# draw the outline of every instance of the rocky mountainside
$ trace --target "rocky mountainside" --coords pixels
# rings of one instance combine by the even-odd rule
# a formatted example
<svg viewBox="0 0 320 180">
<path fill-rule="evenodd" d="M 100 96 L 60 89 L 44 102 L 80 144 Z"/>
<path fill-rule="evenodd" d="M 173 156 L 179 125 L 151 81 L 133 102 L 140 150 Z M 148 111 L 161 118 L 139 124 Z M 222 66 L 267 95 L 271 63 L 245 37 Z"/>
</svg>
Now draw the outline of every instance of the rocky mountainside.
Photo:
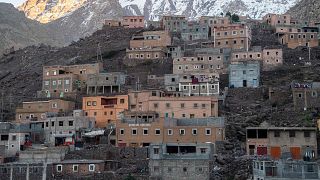
<svg viewBox="0 0 320 180">
<path fill-rule="evenodd" d="M 42 23 L 47 23 L 57 19 L 64 16 L 68 13 L 72 12 L 81 7 L 88 0 L 28 0 L 20 6 L 18 8 L 19 10 L 24 12 L 28 18 L 36 20 Z"/>
<path fill-rule="evenodd" d="M 247 15 L 253 18 L 260 18 L 267 13 L 283 13 L 296 4 L 299 0 L 225 0 L 117 0 L 122 5 L 123 11 L 126 15 L 140 15 L 144 14 L 147 19 L 154 20 L 159 19 L 159 16 L 166 14 L 174 14 L 179 15 L 183 14 L 192 19 L 205 15 L 220 15 L 222 12 L 225 13 L 229 11 L 241 15 Z M 37 20 L 43 23 L 47 23 L 62 17 L 69 16 L 72 12 L 89 4 L 95 3 L 100 4 L 99 0 L 93 1 L 95 0 L 28 0 L 18 8 L 25 13 L 27 17 Z M 90 11 L 95 14 L 100 13 L 91 9 Z M 121 10 L 114 6 L 110 6 L 116 10 Z M 110 0 L 105 0 L 104 2 L 108 3 Z"/>
<path fill-rule="evenodd" d="M 15 49 L 22 48 L 27 46 L 36 44 L 43 43 L 55 46 L 59 46 L 63 44 L 63 39 L 56 34 L 59 34 L 59 30 L 57 29 L 54 30 L 36 21 L 31 20 L 25 17 L 23 13 L 18 11 L 13 5 L 5 3 L 0 3 L 0 57 L 4 51 L 9 48 L 14 47 Z"/>
<path fill-rule="evenodd" d="M 219 15 L 222 13 L 230 12 L 245 16 L 249 16 L 252 18 L 260 18 L 267 13 L 282 13 L 286 12 L 289 8 L 295 5 L 299 0 L 233 0 L 119 0 L 126 14 L 143 14 L 149 19 L 158 19 L 160 15 L 166 14 L 170 14 L 185 15 L 191 19 L 201 16 L 206 15 Z"/>
<path fill-rule="evenodd" d="M 313 20 L 319 22 L 320 20 L 320 1 L 318 0 L 303 0 L 298 3 L 289 10 L 288 13 L 292 15 L 294 18 L 308 20 Z"/>
</svg>

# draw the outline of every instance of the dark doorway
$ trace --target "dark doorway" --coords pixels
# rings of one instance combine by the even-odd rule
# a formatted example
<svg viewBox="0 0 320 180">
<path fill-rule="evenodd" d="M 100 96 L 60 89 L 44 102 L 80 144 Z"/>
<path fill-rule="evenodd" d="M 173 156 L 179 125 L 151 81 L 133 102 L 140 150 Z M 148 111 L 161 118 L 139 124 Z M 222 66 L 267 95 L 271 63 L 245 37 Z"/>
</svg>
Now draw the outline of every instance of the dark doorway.
<svg viewBox="0 0 320 180">
<path fill-rule="evenodd" d="M 243 80 L 243 87 L 247 87 L 247 80 Z"/>
</svg>

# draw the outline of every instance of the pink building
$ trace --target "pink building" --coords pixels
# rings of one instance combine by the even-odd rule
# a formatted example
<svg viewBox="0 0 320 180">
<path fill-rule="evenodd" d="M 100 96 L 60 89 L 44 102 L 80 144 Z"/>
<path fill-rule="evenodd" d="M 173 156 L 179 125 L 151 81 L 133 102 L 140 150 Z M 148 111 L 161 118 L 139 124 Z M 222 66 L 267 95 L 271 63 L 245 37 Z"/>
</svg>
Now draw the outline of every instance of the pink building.
<svg viewBox="0 0 320 180">
<path fill-rule="evenodd" d="M 126 28 L 144 28 L 145 23 L 144 22 L 144 16 L 123 16 L 123 18 L 122 25 Z"/>
</svg>

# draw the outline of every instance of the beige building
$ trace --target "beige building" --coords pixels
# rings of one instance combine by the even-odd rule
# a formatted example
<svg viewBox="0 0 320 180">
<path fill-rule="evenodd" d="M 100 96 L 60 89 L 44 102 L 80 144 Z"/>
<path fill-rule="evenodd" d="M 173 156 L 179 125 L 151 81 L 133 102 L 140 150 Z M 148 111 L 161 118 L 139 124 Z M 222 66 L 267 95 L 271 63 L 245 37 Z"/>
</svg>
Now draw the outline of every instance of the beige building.
<svg viewBox="0 0 320 180">
<path fill-rule="evenodd" d="M 246 146 L 248 155 L 269 156 L 274 159 L 287 158 L 297 159 L 298 160 L 308 158 L 313 159 L 317 157 L 317 128 L 309 127 L 270 127 L 267 126 L 263 127 L 247 127 L 247 135 Z"/>
<path fill-rule="evenodd" d="M 216 27 L 212 27 L 211 30 L 211 34 L 213 37 L 214 43 L 214 47 L 224 48 L 239 49 L 249 49 L 251 45 L 251 30 L 249 26 L 245 24 L 229 24 L 231 25 Z"/>
<path fill-rule="evenodd" d="M 231 24 L 231 22 L 229 18 L 230 17 L 224 17 L 208 16 L 202 16 L 199 18 L 199 22 L 202 24 L 207 24 L 211 27 L 227 26 L 227 25 Z"/>
<path fill-rule="evenodd" d="M 163 15 L 160 21 L 160 25 L 165 31 L 174 32 L 180 32 L 185 28 L 188 23 L 188 22 L 185 16 L 181 15 L 165 15 L 164 17 Z"/>
<path fill-rule="evenodd" d="M 270 70 L 283 64 L 283 50 L 279 48 L 265 48 L 263 49 L 259 46 L 254 46 L 256 47 L 252 47 L 249 51 L 241 50 L 234 50 L 232 53 L 231 58 L 231 62 L 244 61 L 249 60 L 247 61 L 257 60 L 261 62 L 262 63 L 262 67 L 264 71 Z"/>
<path fill-rule="evenodd" d="M 284 33 L 279 35 L 279 42 L 284 45 L 285 45 L 289 46 L 287 47 L 293 49 L 300 46 L 315 47 L 319 45 L 318 36 L 318 32 L 299 32 L 293 33 L 295 32 L 291 32 L 289 33 Z"/>
<path fill-rule="evenodd" d="M 291 23 L 291 16 L 288 14 L 269 14 L 271 13 L 267 14 L 263 17 L 263 21 L 267 23 L 267 24 L 271 26 L 286 25 L 290 25 Z"/>
<path fill-rule="evenodd" d="M 127 58 L 132 59 L 144 59 L 142 60 L 149 59 L 161 59 L 165 58 L 167 53 L 166 48 L 156 47 L 152 48 L 136 48 L 126 49 L 126 54 Z"/>
<path fill-rule="evenodd" d="M 109 19 L 105 20 L 105 25 L 111 27 L 118 27 L 122 26 L 122 22 L 119 20 L 118 20 Z"/>
<path fill-rule="evenodd" d="M 65 116 L 69 114 L 73 111 L 75 107 L 75 103 L 70 101 L 67 101 L 59 99 L 52 99 L 54 100 L 42 101 L 23 102 L 21 106 L 16 109 L 16 121 L 38 121 L 46 119 L 48 116 L 55 115 Z"/>
<path fill-rule="evenodd" d="M 119 120 L 116 127 L 117 129 L 117 145 L 121 147 L 128 146 L 138 147 L 141 146 L 148 146 L 152 143 L 205 143 L 207 142 L 214 143 L 217 141 L 223 141 L 225 137 L 224 128 L 224 119 L 216 117 L 205 118 L 189 119 L 159 118 L 156 112 L 137 112 L 132 114 L 128 117 L 124 117 L 120 122 Z"/>
<path fill-rule="evenodd" d="M 163 91 L 157 90 L 147 90 L 143 91 L 136 91 L 129 92 L 129 96 L 130 108 L 131 111 L 154 111 L 158 113 L 159 117 L 183 118 L 197 118 L 218 117 L 218 98 L 214 96 L 207 97 L 205 96 L 183 96 L 179 97 L 171 96 L 166 96 Z"/>
<path fill-rule="evenodd" d="M 96 63 L 94 64 L 85 64 L 77 65 L 63 66 L 59 65 L 53 66 L 43 66 L 43 79 L 42 90 L 39 94 L 39 96 L 50 97 L 55 97 L 55 98 L 67 96 L 71 94 L 76 94 L 74 93 L 80 92 L 85 89 L 87 77 L 88 74 L 97 74 L 103 70 L 103 63 Z"/>
<path fill-rule="evenodd" d="M 140 35 L 134 35 L 130 41 L 130 48 L 134 48 L 155 47 L 166 47 L 171 45 L 171 37 L 168 31 L 147 31 Z"/>
<path fill-rule="evenodd" d="M 123 16 L 122 25 L 126 28 L 143 28 L 145 27 L 144 16 Z"/>
</svg>

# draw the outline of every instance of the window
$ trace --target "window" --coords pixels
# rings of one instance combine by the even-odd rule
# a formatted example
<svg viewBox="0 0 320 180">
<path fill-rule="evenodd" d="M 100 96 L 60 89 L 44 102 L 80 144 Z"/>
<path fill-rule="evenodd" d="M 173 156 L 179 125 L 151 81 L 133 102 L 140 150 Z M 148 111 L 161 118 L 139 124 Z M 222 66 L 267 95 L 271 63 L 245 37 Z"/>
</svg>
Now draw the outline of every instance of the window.
<svg viewBox="0 0 320 180">
<path fill-rule="evenodd" d="M 60 80 L 58 80 L 58 85 L 61 85 L 62 83 L 62 81 Z"/>
<path fill-rule="evenodd" d="M 207 148 L 200 148 L 201 154 L 205 154 L 207 152 Z"/>
<path fill-rule="evenodd" d="M 180 134 L 181 135 L 185 135 L 185 129 L 181 129 L 179 130 Z"/>
<path fill-rule="evenodd" d="M 211 129 L 210 128 L 206 128 L 205 131 L 206 136 L 207 135 L 211 135 Z"/>
<path fill-rule="evenodd" d="M 153 153 L 155 154 L 159 154 L 159 148 L 153 148 Z"/>
<path fill-rule="evenodd" d="M 9 139 L 9 135 L 1 135 L 1 141 L 8 141 Z"/>
<path fill-rule="evenodd" d="M 90 164 L 89 167 L 89 171 L 91 172 L 95 171 L 95 165 L 94 164 Z"/>
<path fill-rule="evenodd" d="M 124 104 L 125 103 L 125 99 L 120 99 L 120 104 Z"/>
<path fill-rule="evenodd" d="M 192 129 L 192 133 L 193 135 L 197 135 L 197 129 Z"/>
<path fill-rule="evenodd" d="M 70 84 L 70 80 L 65 80 L 65 84 L 68 85 Z"/>
<path fill-rule="evenodd" d="M 190 118 L 195 118 L 195 115 L 194 114 L 190 114 Z"/>
<path fill-rule="evenodd" d="M 137 129 L 135 128 L 133 129 L 132 130 L 132 135 L 137 135 Z"/>
<path fill-rule="evenodd" d="M 183 103 L 180 104 L 181 108 L 185 108 L 185 104 Z"/>
<path fill-rule="evenodd" d="M 97 104 L 96 100 L 95 102 L 94 100 L 92 103 L 92 106 L 96 106 Z"/>
<path fill-rule="evenodd" d="M 154 104 L 154 108 L 158 108 L 158 103 L 154 103 L 153 106 Z"/>
<path fill-rule="evenodd" d="M 289 137 L 295 137 L 295 131 L 289 131 Z"/>
<path fill-rule="evenodd" d="M 183 172 L 187 172 L 187 167 L 183 167 Z"/>
<path fill-rule="evenodd" d="M 169 108 L 170 108 L 170 103 L 166 103 L 166 107 Z"/>
<path fill-rule="evenodd" d="M 181 70 L 182 68 L 182 66 L 178 66 L 178 69 Z"/>
<path fill-rule="evenodd" d="M 97 112 L 94 112 L 94 116 L 97 116 Z"/>
<path fill-rule="evenodd" d="M 62 172 L 62 165 L 57 165 L 56 168 L 57 172 Z"/>
<path fill-rule="evenodd" d="M 172 134 L 173 136 L 173 130 L 172 129 L 168 129 L 167 132 L 167 134 L 171 136 Z"/>
<path fill-rule="evenodd" d="M 46 122 L 46 127 L 49 127 L 49 122 Z"/>
<path fill-rule="evenodd" d="M 56 81 L 52 81 L 52 85 L 56 85 Z"/>
<path fill-rule="evenodd" d="M 206 104 L 202 104 L 201 106 L 204 110 L 206 108 Z"/>
<path fill-rule="evenodd" d="M 143 128 L 143 135 L 148 135 L 148 128 Z"/>
<path fill-rule="evenodd" d="M 120 129 L 120 135 L 124 135 L 124 129 Z"/>
<path fill-rule="evenodd" d="M 159 172 L 159 166 L 154 166 L 153 170 L 155 171 L 153 172 Z"/>
<path fill-rule="evenodd" d="M 52 108 L 57 108 L 57 103 L 53 102 L 55 103 L 52 103 Z"/>
<path fill-rule="evenodd" d="M 16 135 L 12 135 L 12 141 L 16 141 Z"/>
<path fill-rule="evenodd" d="M 171 173 L 172 171 L 172 167 L 168 167 L 168 173 Z"/>
<path fill-rule="evenodd" d="M 274 131 L 274 137 L 280 137 L 280 131 Z"/>
<path fill-rule="evenodd" d="M 317 92 L 315 91 L 312 92 L 312 97 L 317 97 Z"/>
<path fill-rule="evenodd" d="M 309 131 L 305 131 L 304 133 L 304 137 L 308 137 L 309 139 L 310 135 L 310 132 Z"/>
<path fill-rule="evenodd" d="M 198 108 L 198 104 L 196 103 L 194 103 L 193 107 L 196 108 Z"/>
<path fill-rule="evenodd" d="M 59 121 L 59 126 L 63 126 L 63 121 Z"/>
<path fill-rule="evenodd" d="M 54 127 L 54 122 L 51 122 L 51 126 Z"/>
<path fill-rule="evenodd" d="M 73 121 L 69 121 L 69 126 L 73 126 Z"/>
<path fill-rule="evenodd" d="M 243 70 L 243 74 L 246 74 L 246 72 L 247 71 Z"/>
<path fill-rule="evenodd" d="M 160 135 L 161 133 L 160 129 L 155 129 L 155 135 Z"/>
<path fill-rule="evenodd" d="M 73 165 L 73 172 L 78 172 L 78 165 Z"/>
</svg>

